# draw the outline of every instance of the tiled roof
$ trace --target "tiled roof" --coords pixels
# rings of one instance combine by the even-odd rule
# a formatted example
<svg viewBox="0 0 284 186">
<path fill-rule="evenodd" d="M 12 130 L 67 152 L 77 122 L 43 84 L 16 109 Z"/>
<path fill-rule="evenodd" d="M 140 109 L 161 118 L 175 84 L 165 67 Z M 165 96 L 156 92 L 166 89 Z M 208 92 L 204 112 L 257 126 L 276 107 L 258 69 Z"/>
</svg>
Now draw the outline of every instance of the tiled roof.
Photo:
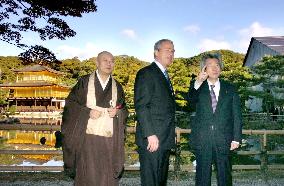
<svg viewBox="0 0 284 186">
<path fill-rule="evenodd" d="M 31 66 L 27 66 L 20 69 L 13 70 L 16 72 L 37 72 L 44 71 L 48 71 L 52 73 L 58 74 L 62 75 L 60 74 L 65 74 L 59 71 L 57 71 L 48 67 L 40 65 L 33 65 Z"/>
<path fill-rule="evenodd" d="M 283 55 L 284 55 L 284 36 L 272 36 L 268 37 L 255 37 L 253 38 L 265 45 L 279 53 Z"/>
</svg>

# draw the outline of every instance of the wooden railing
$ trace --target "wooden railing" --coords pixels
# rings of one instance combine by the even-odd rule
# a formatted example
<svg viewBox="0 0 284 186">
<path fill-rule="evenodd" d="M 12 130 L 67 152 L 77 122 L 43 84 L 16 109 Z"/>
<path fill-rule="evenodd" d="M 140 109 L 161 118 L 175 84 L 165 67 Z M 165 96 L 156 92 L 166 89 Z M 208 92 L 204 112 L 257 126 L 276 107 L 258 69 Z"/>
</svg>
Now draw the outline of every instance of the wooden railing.
<svg viewBox="0 0 284 186">
<path fill-rule="evenodd" d="M 261 170 L 265 171 L 269 169 L 284 169 L 284 164 L 279 164 L 269 165 L 268 162 L 268 156 L 273 155 L 284 155 L 284 150 L 278 151 L 271 151 L 267 150 L 267 145 L 268 141 L 267 136 L 270 135 L 284 135 L 284 130 L 242 130 L 242 134 L 249 135 L 255 135 L 262 136 L 259 138 L 260 142 L 260 149 L 256 151 L 236 151 L 237 155 L 243 156 L 260 155 L 260 164 L 258 165 L 234 165 L 232 166 L 233 170 Z M 188 151 L 181 151 L 180 149 L 181 135 L 184 134 L 189 134 L 191 131 L 191 129 L 186 129 L 176 128 L 176 133 L 177 139 L 176 137 L 177 154 L 179 155 L 176 155 L 177 161 L 180 161 L 181 154 L 186 154 L 190 152 Z M 175 171 L 192 171 L 194 167 L 186 166 L 175 167 Z M 179 166 L 180 164 L 181 163 L 177 162 L 175 166 Z"/>
<path fill-rule="evenodd" d="M 47 112 L 62 111 L 62 109 L 58 109 L 57 107 L 53 106 L 16 106 L 16 111 L 19 112 Z"/>
<path fill-rule="evenodd" d="M 272 165 L 268 165 L 268 156 L 273 155 L 284 155 L 284 151 L 271 151 L 267 150 L 267 146 L 268 140 L 267 135 L 284 135 L 284 130 L 243 130 L 242 133 L 248 135 L 257 135 L 261 136 L 260 140 L 261 146 L 259 150 L 255 151 L 237 151 L 237 154 L 241 156 L 254 155 L 261 155 L 261 163 L 258 165 L 233 165 L 233 169 L 254 169 L 258 170 L 279 169 L 284 169 L 284 164 Z M 173 166 L 170 166 L 170 170 L 174 170 L 177 175 L 178 175 L 180 171 L 193 171 L 195 167 L 188 165 L 180 165 L 181 155 L 191 153 L 188 151 L 181 151 L 181 134 L 188 134 L 192 131 L 190 129 L 186 129 L 176 128 L 176 148 L 174 154 L 175 158 Z M 18 124 L 0 124 L 0 130 L 17 130 L 40 131 L 57 131 L 61 130 L 61 126 L 57 125 L 40 125 Z M 61 166 L 0 166 L 0 171 L 63 171 L 63 167 Z M 10 154 L 33 155 L 62 155 L 62 150 L 0 150 L 0 154 Z M 135 133 L 135 127 L 127 127 L 127 133 Z M 125 169 L 128 170 L 139 170 L 139 167 L 126 166 Z M 133 151 L 131 152 L 126 152 L 126 154 L 134 154 L 138 152 Z"/>
</svg>

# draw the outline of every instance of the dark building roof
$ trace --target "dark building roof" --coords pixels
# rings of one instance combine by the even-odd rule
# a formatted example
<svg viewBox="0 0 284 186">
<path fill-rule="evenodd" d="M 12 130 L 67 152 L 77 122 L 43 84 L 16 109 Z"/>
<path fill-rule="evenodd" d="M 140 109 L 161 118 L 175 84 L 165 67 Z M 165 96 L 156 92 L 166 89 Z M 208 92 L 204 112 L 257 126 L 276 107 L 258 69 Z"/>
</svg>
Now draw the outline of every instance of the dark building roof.
<svg viewBox="0 0 284 186">
<path fill-rule="evenodd" d="M 62 75 L 63 73 L 59 71 L 57 71 L 48 67 L 40 65 L 34 65 L 30 66 L 27 66 L 20 69 L 13 70 L 16 72 L 36 72 L 47 71 L 53 73 Z"/>
<path fill-rule="evenodd" d="M 70 88 L 70 87 L 63 85 L 61 85 L 54 83 L 42 81 L 37 81 L 35 82 L 22 82 L 8 83 L 0 84 L 0 87 L 38 87 L 53 86 L 59 86 L 65 88 Z"/>
<path fill-rule="evenodd" d="M 268 37 L 254 37 L 254 39 L 255 39 L 262 43 L 273 50 L 274 50 L 279 53 L 284 55 L 284 36 L 272 36 Z"/>
<path fill-rule="evenodd" d="M 246 66 L 251 66 L 253 65 L 259 60 L 266 55 L 273 55 L 271 56 L 278 55 L 284 55 L 284 36 L 269 36 L 265 37 L 252 37 L 246 54 L 243 65 Z"/>
</svg>

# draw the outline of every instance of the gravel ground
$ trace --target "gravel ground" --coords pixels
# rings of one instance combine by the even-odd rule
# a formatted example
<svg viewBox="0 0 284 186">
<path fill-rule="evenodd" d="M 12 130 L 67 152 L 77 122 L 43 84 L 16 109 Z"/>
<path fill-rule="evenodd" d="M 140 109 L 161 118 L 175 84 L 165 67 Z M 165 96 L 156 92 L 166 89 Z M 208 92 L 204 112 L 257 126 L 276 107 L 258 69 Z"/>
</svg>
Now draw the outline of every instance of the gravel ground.
<svg viewBox="0 0 284 186">
<path fill-rule="evenodd" d="M 3 186 L 73 186 L 73 182 L 71 181 L 63 181 L 58 180 L 54 181 L 31 181 L 33 182 L 27 181 L 3 182 L 1 181 L 0 185 Z M 274 179 L 267 181 L 259 179 L 260 180 L 234 180 L 234 185 L 239 186 L 283 186 L 284 184 L 284 179 Z M 139 186 L 140 182 L 139 178 L 123 178 L 120 183 L 119 185 L 122 186 Z M 192 179 L 190 180 L 174 181 L 170 181 L 168 182 L 168 186 L 187 186 L 194 185 L 194 180 Z M 216 186 L 217 185 L 215 180 L 212 181 L 212 186 Z"/>
<path fill-rule="evenodd" d="M 4 174 L 0 174 L 1 179 L 0 182 L 0 186 L 73 186 L 73 181 L 68 177 L 56 174 L 49 174 L 51 173 L 43 174 Z M 284 186 L 284 171 L 274 171 L 272 172 L 268 172 L 265 174 L 258 172 L 239 172 L 233 174 L 233 185 L 238 186 Z M 170 176 L 170 180 L 168 182 L 168 186 L 194 186 L 194 174 L 186 174 L 182 176 L 180 181 L 174 181 L 172 176 Z M 128 174 L 120 180 L 120 186 L 140 186 L 140 178 L 138 174 Z M 215 177 L 213 174 L 212 179 L 212 186 L 217 186 Z"/>
</svg>

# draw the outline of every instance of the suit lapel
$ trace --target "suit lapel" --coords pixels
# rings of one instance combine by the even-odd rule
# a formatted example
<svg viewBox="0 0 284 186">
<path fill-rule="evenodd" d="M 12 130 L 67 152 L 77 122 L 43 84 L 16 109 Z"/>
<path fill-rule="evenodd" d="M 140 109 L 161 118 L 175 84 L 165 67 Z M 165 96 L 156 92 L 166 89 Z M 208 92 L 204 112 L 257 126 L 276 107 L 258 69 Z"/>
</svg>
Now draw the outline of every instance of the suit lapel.
<svg viewBox="0 0 284 186">
<path fill-rule="evenodd" d="M 219 94 L 218 101 L 216 109 L 215 113 L 216 112 L 221 108 L 221 107 L 223 103 L 223 100 L 227 93 L 227 89 L 225 84 L 221 79 L 220 82 L 220 90 Z"/>
<path fill-rule="evenodd" d="M 218 109 L 219 111 L 223 103 L 223 99 L 225 98 L 228 91 L 226 86 L 224 82 L 221 79 L 220 81 L 220 88 L 218 100 L 215 112 L 214 113 L 218 112 Z M 205 84 L 205 82 L 201 85 L 202 87 L 201 92 L 203 96 L 202 96 L 208 104 L 209 109 L 213 115 L 212 102 L 211 97 L 209 89 L 209 86 L 207 82 Z"/>
<path fill-rule="evenodd" d="M 209 86 L 207 82 L 205 82 L 203 83 L 202 84 L 200 88 L 200 92 L 201 100 L 204 101 L 205 104 L 203 105 L 208 105 L 208 106 L 207 110 L 211 111 L 209 112 L 213 114 L 212 105 L 211 107 L 212 103 L 209 89 Z"/>
<path fill-rule="evenodd" d="M 157 74 L 161 80 L 161 83 L 165 84 L 163 85 L 166 86 L 169 92 L 172 96 L 174 95 L 171 89 L 170 88 L 169 84 L 165 77 L 165 76 L 161 70 L 156 64 L 154 61 L 152 64 L 151 64 L 153 68 L 157 73 Z"/>
</svg>

